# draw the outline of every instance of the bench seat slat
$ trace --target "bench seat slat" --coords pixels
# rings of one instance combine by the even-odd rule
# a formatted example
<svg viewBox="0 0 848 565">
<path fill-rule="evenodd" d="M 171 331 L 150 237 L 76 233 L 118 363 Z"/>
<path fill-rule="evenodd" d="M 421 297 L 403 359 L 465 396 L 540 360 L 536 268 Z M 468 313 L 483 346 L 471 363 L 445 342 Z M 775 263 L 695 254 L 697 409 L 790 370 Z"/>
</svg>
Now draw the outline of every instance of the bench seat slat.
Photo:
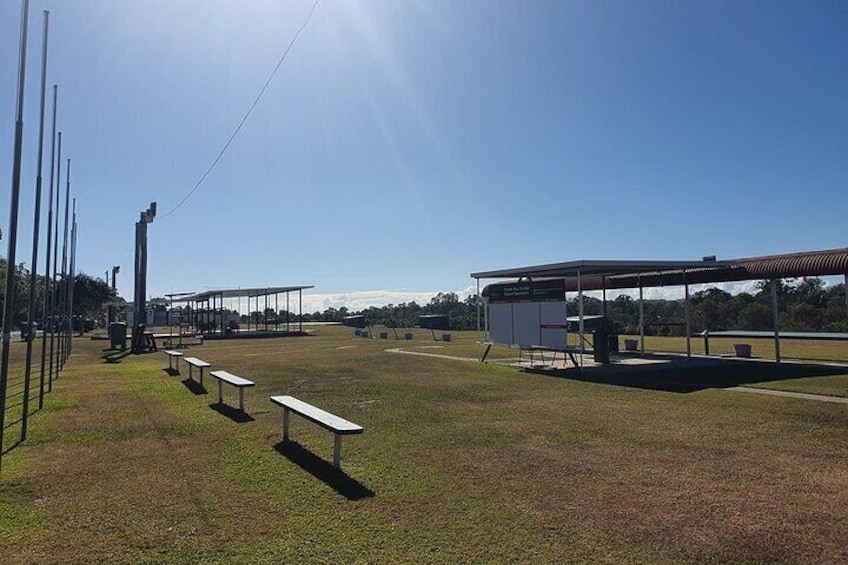
<svg viewBox="0 0 848 565">
<path fill-rule="evenodd" d="M 165 350 L 164 353 L 170 356 L 175 357 L 179 357 L 184 355 L 184 353 L 180 351 L 172 350 Z"/>
<path fill-rule="evenodd" d="M 290 396 L 271 396 L 270 400 L 274 403 L 282 407 L 287 408 L 295 412 L 301 416 L 337 434 L 344 435 L 358 434 L 363 433 L 364 429 L 363 427 Z"/>
<path fill-rule="evenodd" d="M 209 363 L 201 360 L 194 357 L 184 357 L 183 360 L 187 363 L 196 367 L 209 367 L 212 365 Z"/>
<path fill-rule="evenodd" d="M 255 386 L 254 382 L 232 374 L 226 371 L 219 370 L 209 372 L 209 376 L 219 379 L 237 387 L 246 387 Z"/>
</svg>

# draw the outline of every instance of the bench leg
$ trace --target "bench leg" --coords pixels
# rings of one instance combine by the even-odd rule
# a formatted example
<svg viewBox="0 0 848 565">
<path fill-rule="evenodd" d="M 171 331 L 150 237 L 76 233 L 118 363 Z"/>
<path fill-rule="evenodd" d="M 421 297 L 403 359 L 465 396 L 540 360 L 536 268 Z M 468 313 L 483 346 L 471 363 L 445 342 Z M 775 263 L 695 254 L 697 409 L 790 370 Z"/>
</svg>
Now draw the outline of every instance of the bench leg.
<svg viewBox="0 0 848 565">
<path fill-rule="evenodd" d="M 283 440 L 288 442 L 289 438 L 290 411 L 290 410 L 284 407 L 283 420 Z"/>
<path fill-rule="evenodd" d="M 340 468 L 341 462 L 341 456 L 342 436 L 339 434 L 334 434 L 334 445 L 333 460 L 333 464 L 336 469 Z"/>
<path fill-rule="evenodd" d="M 222 382 L 219 378 L 218 383 L 218 403 L 219 405 L 223 403 L 222 388 Z"/>
<path fill-rule="evenodd" d="M 169 354 L 169 371 L 171 371 L 173 370 L 172 363 L 172 358 Z"/>
<path fill-rule="evenodd" d="M 242 412 L 244 412 L 244 387 L 239 387 L 239 407 Z"/>
<path fill-rule="evenodd" d="M 203 375 L 204 367 L 199 367 L 199 372 L 200 384 L 202 388 L 203 386 Z"/>
<path fill-rule="evenodd" d="M 193 368 L 193 365 L 190 364 L 189 369 L 189 380 L 193 380 L 192 372 Z"/>
</svg>

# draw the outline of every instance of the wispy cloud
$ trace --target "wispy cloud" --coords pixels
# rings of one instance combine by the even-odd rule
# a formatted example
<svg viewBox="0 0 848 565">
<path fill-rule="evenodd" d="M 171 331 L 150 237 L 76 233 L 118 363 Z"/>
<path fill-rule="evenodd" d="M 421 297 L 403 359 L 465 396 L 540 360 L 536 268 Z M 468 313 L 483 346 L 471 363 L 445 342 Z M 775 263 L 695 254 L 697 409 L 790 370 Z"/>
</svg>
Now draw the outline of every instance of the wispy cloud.
<svg viewBox="0 0 848 565">
<path fill-rule="evenodd" d="M 414 301 L 420 305 L 428 304 L 432 298 L 441 291 L 417 291 L 406 289 L 354 291 L 335 293 L 303 293 L 303 312 L 323 311 L 331 307 L 335 308 L 346 307 L 351 311 L 356 311 L 373 307 L 377 307 L 394 304 L 408 303 Z M 456 293 L 461 300 L 477 291 L 474 287 L 470 286 L 462 290 L 448 291 Z"/>
</svg>

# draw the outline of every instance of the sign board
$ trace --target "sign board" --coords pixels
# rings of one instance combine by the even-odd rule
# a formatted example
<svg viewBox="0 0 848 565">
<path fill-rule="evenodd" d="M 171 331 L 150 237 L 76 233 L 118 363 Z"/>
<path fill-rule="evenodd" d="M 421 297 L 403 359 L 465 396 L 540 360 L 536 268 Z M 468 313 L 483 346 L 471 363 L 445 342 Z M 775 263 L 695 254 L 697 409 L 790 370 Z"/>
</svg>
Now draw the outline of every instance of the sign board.
<svg viewBox="0 0 848 565">
<path fill-rule="evenodd" d="M 513 303 L 522 302 L 565 301 L 565 284 L 563 279 L 555 279 L 546 281 L 524 282 L 493 284 L 488 286 L 488 299 L 490 303 L 503 302 Z"/>
<path fill-rule="evenodd" d="M 558 301 L 552 298 L 557 291 L 556 286 L 545 287 L 538 292 L 531 285 L 529 289 L 507 289 L 506 295 L 499 293 L 497 300 L 493 300 L 490 292 L 487 308 L 487 326 L 489 333 L 489 341 L 493 344 L 524 347 L 538 346 L 554 349 L 566 348 L 567 338 L 567 310 L 564 298 L 564 290 L 560 287 L 562 294 Z M 527 300 L 528 296 L 547 297 L 540 300 Z M 506 296 L 510 296 L 514 300 L 508 301 Z"/>
</svg>

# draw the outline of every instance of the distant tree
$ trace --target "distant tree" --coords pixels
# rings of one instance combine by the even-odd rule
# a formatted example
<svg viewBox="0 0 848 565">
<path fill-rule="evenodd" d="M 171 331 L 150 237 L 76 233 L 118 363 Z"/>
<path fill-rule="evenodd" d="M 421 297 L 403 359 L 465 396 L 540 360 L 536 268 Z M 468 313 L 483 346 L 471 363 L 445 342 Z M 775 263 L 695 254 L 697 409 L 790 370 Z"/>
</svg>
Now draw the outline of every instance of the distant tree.
<svg viewBox="0 0 848 565">
<path fill-rule="evenodd" d="M 87 318 L 95 318 L 101 311 L 103 303 L 111 301 L 115 298 L 114 291 L 101 279 L 92 277 L 84 273 L 78 273 L 74 279 L 74 287 L 73 306 L 75 315 L 80 315 Z"/>
</svg>

